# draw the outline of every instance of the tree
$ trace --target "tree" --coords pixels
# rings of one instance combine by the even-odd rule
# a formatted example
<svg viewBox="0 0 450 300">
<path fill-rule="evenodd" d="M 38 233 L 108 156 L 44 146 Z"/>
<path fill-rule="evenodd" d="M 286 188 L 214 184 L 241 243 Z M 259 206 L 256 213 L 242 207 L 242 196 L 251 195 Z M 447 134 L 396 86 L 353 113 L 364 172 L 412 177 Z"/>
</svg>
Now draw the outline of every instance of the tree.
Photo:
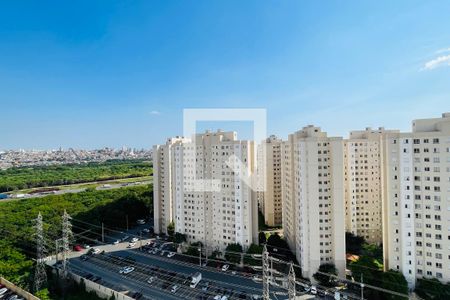
<svg viewBox="0 0 450 300">
<path fill-rule="evenodd" d="M 35 296 L 42 300 L 49 300 L 51 299 L 49 295 L 49 292 L 47 288 L 39 290 L 35 294 Z"/>
<path fill-rule="evenodd" d="M 173 238 L 175 231 L 175 227 L 174 222 L 170 222 L 168 226 L 167 227 L 167 234 L 172 241 L 173 239 Z"/>
<path fill-rule="evenodd" d="M 262 245 L 260 244 L 265 244 L 267 241 L 266 234 L 263 232 L 259 232 L 259 244 Z"/>
<path fill-rule="evenodd" d="M 233 263 L 240 263 L 241 259 L 241 255 L 238 253 L 242 253 L 243 251 L 242 246 L 239 244 L 230 244 L 226 247 L 225 254 L 225 259 Z"/>
<path fill-rule="evenodd" d="M 285 240 L 282 239 L 278 233 L 273 233 L 275 234 L 270 235 L 268 239 L 267 240 L 267 245 L 269 245 L 278 248 L 289 249 L 289 248 Z"/>
<path fill-rule="evenodd" d="M 362 253 L 362 249 L 363 245 L 365 242 L 364 238 L 360 236 L 357 236 L 350 232 L 346 232 L 346 237 L 345 235 L 346 243 L 346 252 L 349 253 L 358 255 Z"/>
<path fill-rule="evenodd" d="M 408 284 L 403 274 L 394 270 L 390 270 L 382 273 L 381 286 L 382 288 L 400 293 L 407 295 L 408 293 Z M 383 293 L 380 298 L 382 299 L 397 300 L 401 300 L 405 298 L 387 293 Z M 446 299 L 445 297 L 441 299 Z M 450 298 L 450 293 L 449 296 Z"/>
<path fill-rule="evenodd" d="M 320 285 L 326 286 L 327 287 L 331 287 L 335 285 L 335 281 L 332 276 L 327 275 L 321 273 L 327 273 L 328 274 L 337 275 L 338 273 L 336 268 L 334 264 L 330 263 L 326 263 L 328 264 L 324 264 L 320 265 L 319 270 L 317 271 L 322 272 L 318 273 L 318 272 L 313 275 L 314 279 L 318 281 Z"/>
<path fill-rule="evenodd" d="M 214 250 L 208 258 L 211 259 L 216 259 L 222 255 L 222 253 L 220 251 L 216 250 Z"/>
<path fill-rule="evenodd" d="M 415 291 L 420 297 L 426 300 L 437 299 L 450 299 L 450 283 L 445 284 L 441 283 L 437 278 L 430 279 L 426 279 L 422 278 L 417 280 Z"/>
<path fill-rule="evenodd" d="M 180 244 L 187 241 L 186 235 L 178 232 L 176 232 L 174 238 L 174 242 L 178 244 Z"/>
<path fill-rule="evenodd" d="M 362 255 L 372 257 L 378 261 L 380 264 L 383 260 L 383 250 L 381 246 L 374 244 L 363 244 L 362 249 Z"/>
<path fill-rule="evenodd" d="M 263 251 L 263 247 L 264 246 L 260 245 L 251 244 L 246 253 L 247 255 L 244 256 L 244 264 L 255 266 L 258 265 L 262 265 L 262 260 L 259 256 L 259 258 L 251 256 L 254 255 L 261 255 Z"/>
</svg>

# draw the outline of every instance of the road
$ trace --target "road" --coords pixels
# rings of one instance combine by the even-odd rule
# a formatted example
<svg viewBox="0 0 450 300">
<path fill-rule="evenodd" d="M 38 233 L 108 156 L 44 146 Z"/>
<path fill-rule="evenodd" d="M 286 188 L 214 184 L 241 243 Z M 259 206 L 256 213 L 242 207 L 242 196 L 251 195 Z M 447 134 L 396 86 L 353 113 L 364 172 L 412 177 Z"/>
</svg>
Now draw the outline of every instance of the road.
<svg viewBox="0 0 450 300">
<path fill-rule="evenodd" d="M 5 199 L 0 199 L 0 201 L 10 201 L 26 199 L 39 198 L 45 197 L 51 195 L 61 195 L 69 193 L 77 193 L 82 192 L 87 190 L 87 188 L 74 188 L 72 189 L 66 189 L 56 190 L 52 192 L 47 192 L 28 194 L 15 194 L 9 195 L 9 197 Z M 125 183 L 111 184 L 106 184 L 98 186 L 94 189 L 99 190 L 108 190 L 139 185 L 149 184 L 153 181 L 142 181 L 140 182 Z M 91 183 L 84 183 L 87 184 L 95 184 L 100 182 L 93 182 Z M 17 195 L 22 195 L 18 198 Z"/>
</svg>

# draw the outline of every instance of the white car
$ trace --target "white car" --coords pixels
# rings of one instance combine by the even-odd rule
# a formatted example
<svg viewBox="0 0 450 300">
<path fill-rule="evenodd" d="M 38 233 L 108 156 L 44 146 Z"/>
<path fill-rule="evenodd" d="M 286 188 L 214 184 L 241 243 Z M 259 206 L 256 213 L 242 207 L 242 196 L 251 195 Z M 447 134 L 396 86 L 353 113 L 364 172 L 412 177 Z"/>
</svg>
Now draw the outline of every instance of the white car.
<svg viewBox="0 0 450 300">
<path fill-rule="evenodd" d="M 262 278 L 260 276 L 256 275 L 255 274 L 252 278 L 253 281 L 256 282 L 262 282 Z"/>
<path fill-rule="evenodd" d="M 113 245 L 116 245 L 120 243 L 120 242 L 121 241 L 117 240 L 113 242 Z"/>
<path fill-rule="evenodd" d="M 6 294 L 5 293 L 9 290 L 7 288 L 3 288 L 1 289 L 0 290 L 0 295 Z"/>
<path fill-rule="evenodd" d="M 145 224 L 145 220 L 141 219 L 139 219 L 139 221 L 138 219 L 136 223 L 139 225 L 141 225 Z"/>
<path fill-rule="evenodd" d="M 311 294 L 316 295 L 317 294 L 317 290 L 316 286 L 311 286 L 311 291 L 310 289 Z"/>
<path fill-rule="evenodd" d="M 124 274 L 125 275 L 130 273 L 134 271 L 135 269 L 134 267 L 128 266 L 126 267 L 125 267 L 119 270 L 119 271 L 120 274 Z"/>
<path fill-rule="evenodd" d="M 136 246 L 136 243 L 132 242 L 131 241 L 127 247 L 129 248 L 133 248 L 132 247 Z"/>
<path fill-rule="evenodd" d="M 139 239 L 135 237 L 131 239 L 132 244 L 133 243 L 136 243 Z"/>
<path fill-rule="evenodd" d="M 176 253 L 175 252 L 171 252 L 166 256 L 169 258 L 173 257 L 173 255 L 174 257 Z"/>
<path fill-rule="evenodd" d="M 222 271 L 224 272 L 228 270 L 230 266 L 227 264 L 226 264 L 222 266 Z"/>
<path fill-rule="evenodd" d="M 147 284 L 148 282 L 149 284 L 153 283 L 153 282 L 155 278 L 153 276 L 151 277 L 147 280 Z"/>
<path fill-rule="evenodd" d="M 93 254 L 98 254 L 102 251 L 98 248 L 93 248 L 89 251 Z"/>
<path fill-rule="evenodd" d="M 177 285 L 173 285 L 175 286 L 172 286 L 171 292 L 174 293 L 176 293 L 179 288 L 179 286 Z"/>
</svg>

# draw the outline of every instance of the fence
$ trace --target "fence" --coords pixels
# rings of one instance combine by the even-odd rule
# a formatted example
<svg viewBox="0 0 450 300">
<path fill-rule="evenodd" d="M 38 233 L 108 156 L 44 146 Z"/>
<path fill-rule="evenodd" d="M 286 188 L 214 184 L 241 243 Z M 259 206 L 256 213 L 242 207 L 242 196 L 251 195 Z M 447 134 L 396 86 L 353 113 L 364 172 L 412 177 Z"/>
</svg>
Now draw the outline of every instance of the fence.
<svg viewBox="0 0 450 300">
<path fill-rule="evenodd" d="M 71 278 L 72 276 L 73 280 L 80 284 L 81 280 L 83 280 L 86 288 L 86 291 L 89 292 L 94 291 L 97 295 L 99 297 L 104 299 L 108 299 L 113 296 L 115 300 L 132 300 L 134 299 L 124 294 L 117 291 L 111 289 L 100 284 L 93 282 L 73 273 L 71 273 Z"/>
</svg>

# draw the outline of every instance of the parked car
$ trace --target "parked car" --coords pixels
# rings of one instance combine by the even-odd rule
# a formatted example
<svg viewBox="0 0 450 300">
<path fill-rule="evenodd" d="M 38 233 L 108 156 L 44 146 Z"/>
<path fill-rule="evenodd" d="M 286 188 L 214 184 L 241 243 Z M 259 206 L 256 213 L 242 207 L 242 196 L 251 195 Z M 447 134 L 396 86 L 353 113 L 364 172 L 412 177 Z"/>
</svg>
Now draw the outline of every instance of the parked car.
<svg viewBox="0 0 450 300">
<path fill-rule="evenodd" d="M 175 252 L 171 252 L 166 256 L 169 258 L 170 258 L 176 255 L 176 253 Z"/>
<path fill-rule="evenodd" d="M 134 242 L 130 242 L 128 246 L 127 247 L 127 248 L 131 248 L 137 245 L 136 244 L 135 242 Z"/>
<path fill-rule="evenodd" d="M 126 267 L 120 269 L 119 272 L 120 274 L 124 274 L 125 275 L 130 273 L 134 271 L 135 269 L 135 268 L 130 266 L 126 266 Z"/>
<path fill-rule="evenodd" d="M 316 295 L 317 294 L 317 290 L 316 286 L 311 286 L 311 291 L 310 289 L 311 294 Z"/>
<path fill-rule="evenodd" d="M 102 251 L 98 248 L 90 248 L 88 252 L 88 254 L 92 254 L 90 255 L 97 254 L 98 254 Z"/>
<path fill-rule="evenodd" d="M 145 224 L 145 220 L 144 219 L 140 219 L 135 222 L 139 225 L 141 225 Z"/>
<path fill-rule="evenodd" d="M 147 281 L 147 283 L 152 284 L 150 283 L 154 283 L 153 282 L 155 278 L 156 277 L 151 276 L 153 277 L 150 277 Z"/>
<path fill-rule="evenodd" d="M 132 244 L 133 243 L 136 243 L 139 239 L 135 237 L 131 239 Z"/>
<path fill-rule="evenodd" d="M 224 271 L 224 272 L 228 270 L 230 266 L 227 264 L 226 264 L 222 266 L 222 271 Z"/>
<path fill-rule="evenodd" d="M 115 240 L 113 243 L 113 245 L 116 245 L 120 243 L 120 240 Z"/>
<path fill-rule="evenodd" d="M 79 252 L 84 250 L 84 248 L 80 245 L 75 245 L 73 248 L 73 250 Z"/>
<path fill-rule="evenodd" d="M 173 285 L 175 286 L 172 286 L 171 292 L 174 293 L 176 293 L 179 288 L 179 286 L 177 285 Z"/>
</svg>

